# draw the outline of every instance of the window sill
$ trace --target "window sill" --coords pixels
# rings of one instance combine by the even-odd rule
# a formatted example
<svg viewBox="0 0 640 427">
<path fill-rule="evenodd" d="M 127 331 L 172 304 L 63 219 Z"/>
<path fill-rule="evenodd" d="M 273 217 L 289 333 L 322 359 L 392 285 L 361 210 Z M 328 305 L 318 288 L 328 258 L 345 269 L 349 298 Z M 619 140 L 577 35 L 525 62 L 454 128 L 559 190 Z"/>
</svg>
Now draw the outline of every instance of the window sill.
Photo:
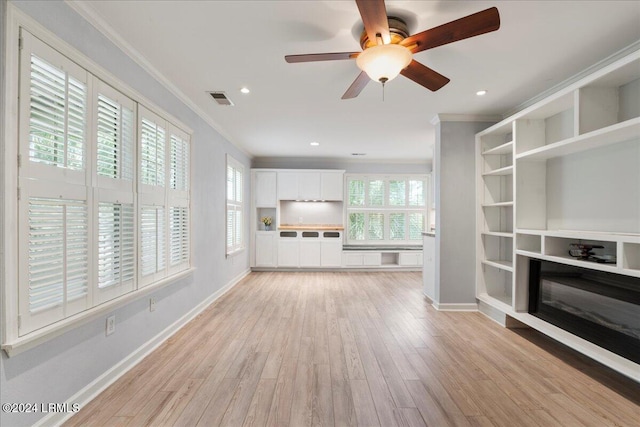
<svg viewBox="0 0 640 427">
<path fill-rule="evenodd" d="M 231 252 L 226 253 L 226 258 L 229 258 L 234 257 L 242 253 L 246 250 L 246 247 L 242 247 Z"/>
<path fill-rule="evenodd" d="M 43 328 L 12 340 L 9 340 L 2 344 L 2 348 L 10 358 L 20 353 L 35 347 L 45 342 L 63 334 L 83 324 L 87 323 L 129 303 L 145 296 L 159 289 L 176 281 L 189 276 L 195 271 L 195 266 L 162 279 L 157 282 L 114 299 Z"/>
</svg>

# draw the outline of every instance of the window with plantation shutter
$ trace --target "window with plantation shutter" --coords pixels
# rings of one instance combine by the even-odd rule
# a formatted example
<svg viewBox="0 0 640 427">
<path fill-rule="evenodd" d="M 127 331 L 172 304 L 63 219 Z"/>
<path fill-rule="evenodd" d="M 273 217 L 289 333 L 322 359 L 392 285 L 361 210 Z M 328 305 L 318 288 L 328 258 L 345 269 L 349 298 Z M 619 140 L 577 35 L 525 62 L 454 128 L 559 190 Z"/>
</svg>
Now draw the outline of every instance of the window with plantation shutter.
<svg viewBox="0 0 640 427">
<path fill-rule="evenodd" d="M 241 164 L 232 157 L 227 154 L 226 192 L 227 199 L 226 218 L 226 251 L 227 255 L 244 249 L 244 220 L 243 222 L 244 211 L 243 196 L 244 170 Z"/>
<path fill-rule="evenodd" d="M 380 244 L 397 245 L 402 243 L 412 245 L 421 244 L 425 220 L 426 210 L 426 188 L 427 176 L 391 175 L 391 176 L 347 174 L 347 225 L 346 241 L 350 244 Z"/>
<path fill-rule="evenodd" d="M 190 270 L 190 134 L 135 101 L 130 89 L 111 86 L 20 27 L 22 47 L 19 51 L 19 80 L 17 103 L 17 163 L 6 173 L 17 174 L 17 189 L 15 202 L 8 199 L 8 211 L 14 211 L 17 226 L 16 261 L 12 267 L 18 279 L 4 294 L 8 309 L 0 311 L 6 330 L 2 344 L 16 347 L 25 343 L 31 345 L 92 315 L 99 305 L 113 304 L 126 294 L 134 295 L 143 287 L 157 285 L 180 277 Z M 242 242 L 242 169 L 233 169 L 234 202 L 240 213 L 233 216 L 233 243 Z"/>
</svg>

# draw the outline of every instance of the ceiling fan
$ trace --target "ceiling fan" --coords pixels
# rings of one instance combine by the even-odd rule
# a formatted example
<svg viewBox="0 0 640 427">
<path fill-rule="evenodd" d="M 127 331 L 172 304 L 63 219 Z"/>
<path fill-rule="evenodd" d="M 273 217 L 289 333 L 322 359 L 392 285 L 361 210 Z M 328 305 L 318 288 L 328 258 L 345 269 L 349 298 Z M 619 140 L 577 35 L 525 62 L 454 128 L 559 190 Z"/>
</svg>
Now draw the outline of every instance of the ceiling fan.
<svg viewBox="0 0 640 427">
<path fill-rule="evenodd" d="M 500 17 L 496 6 L 410 36 L 405 22 L 401 18 L 387 16 L 384 0 L 355 0 L 365 27 L 360 39 L 362 52 L 323 53 L 315 54 L 286 55 L 285 59 L 288 63 L 309 62 L 335 60 L 355 59 L 358 66 L 362 71 L 341 98 L 348 99 L 357 97 L 371 79 L 383 84 L 400 74 L 433 91 L 437 91 L 449 82 L 448 78 L 418 62 L 412 58 L 413 54 L 457 41 L 498 30 L 500 26 Z"/>
</svg>

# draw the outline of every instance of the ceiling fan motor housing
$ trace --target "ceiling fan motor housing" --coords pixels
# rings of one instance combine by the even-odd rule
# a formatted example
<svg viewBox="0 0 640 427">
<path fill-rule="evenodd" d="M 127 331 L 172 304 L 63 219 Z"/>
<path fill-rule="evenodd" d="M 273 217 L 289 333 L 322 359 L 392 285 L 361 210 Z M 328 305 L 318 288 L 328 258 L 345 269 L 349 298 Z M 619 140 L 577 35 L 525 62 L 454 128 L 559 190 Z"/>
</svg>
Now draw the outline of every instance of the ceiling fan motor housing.
<svg viewBox="0 0 640 427">
<path fill-rule="evenodd" d="M 410 35 L 408 28 L 406 24 L 402 19 L 395 17 L 388 17 L 389 29 L 391 44 L 398 44 Z M 365 29 L 364 28 L 360 38 L 360 44 L 362 49 L 365 50 L 366 48 L 374 46 L 378 44 L 377 40 L 370 40 Z"/>
</svg>

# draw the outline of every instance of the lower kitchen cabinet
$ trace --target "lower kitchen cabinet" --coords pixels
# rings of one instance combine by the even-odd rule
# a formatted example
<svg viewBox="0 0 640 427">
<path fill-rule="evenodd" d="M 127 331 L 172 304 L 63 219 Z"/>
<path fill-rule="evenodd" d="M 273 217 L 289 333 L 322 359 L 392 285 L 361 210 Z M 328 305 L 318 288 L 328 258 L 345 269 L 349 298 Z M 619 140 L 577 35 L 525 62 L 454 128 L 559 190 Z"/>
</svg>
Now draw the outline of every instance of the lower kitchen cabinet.
<svg viewBox="0 0 640 427">
<path fill-rule="evenodd" d="M 341 241 L 335 242 L 334 241 L 328 242 L 323 241 L 321 244 L 321 254 L 320 259 L 322 267 L 340 267 L 342 263 L 342 245 Z"/>
<path fill-rule="evenodd" d="M 294 238 L 279 238 L 277 246 L 277 261 L 278 259 L 277 267 L 299 267 L 299 244 L 298 239 Z"/>
<path fill-rule="evenodd" d="M 258 231 L 255 236 L 255 267 L 275 267 L 277 259 L 276 258 L 275 232 L 265 231 Z"/>
<path fill-rule="evenodd" d="M 303 240 L 299 242 L 299 267 L 317 267 L 321 266 L 321 242 L 316 240 L 317 241 L 307 241 Z"/>
</svg>

